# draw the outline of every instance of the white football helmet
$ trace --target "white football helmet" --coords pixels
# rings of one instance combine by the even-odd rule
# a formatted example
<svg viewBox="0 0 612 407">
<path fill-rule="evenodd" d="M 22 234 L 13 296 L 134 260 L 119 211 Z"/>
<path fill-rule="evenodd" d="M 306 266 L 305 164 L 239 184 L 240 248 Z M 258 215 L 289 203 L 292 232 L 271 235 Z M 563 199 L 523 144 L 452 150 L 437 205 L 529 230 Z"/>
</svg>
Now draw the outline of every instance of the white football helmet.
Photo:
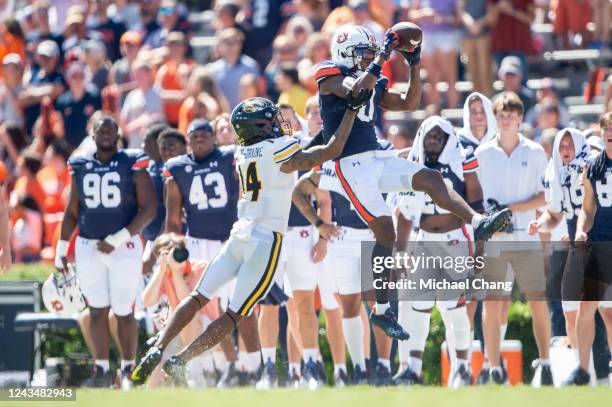
<svg viewBox="0 0 612 407">
<path fill-rule="evenodd" d="M 345 66 L 350 69 L 357 67 L 359 70 L 359 63 L 364 56 L 373 59 L 376 55 L 379 49 L 376 39 L 370 31 L 361 26 L 350 26 L 346 25 L 339 28 L 334 34 L 331 45 L 331 51 L 332 61 Z"/>
<path fill-rule="evenodd" d="M 79 287 L 75 272 L 70 268 L 66 274 L 58 273 L 52 273 L 45 281 L 42 288 L 42 294 L 43 302 L 48 311 L 61 315 L 71 315 L 80 311 L 86 306 L 85 300 Z"/>
</svg>

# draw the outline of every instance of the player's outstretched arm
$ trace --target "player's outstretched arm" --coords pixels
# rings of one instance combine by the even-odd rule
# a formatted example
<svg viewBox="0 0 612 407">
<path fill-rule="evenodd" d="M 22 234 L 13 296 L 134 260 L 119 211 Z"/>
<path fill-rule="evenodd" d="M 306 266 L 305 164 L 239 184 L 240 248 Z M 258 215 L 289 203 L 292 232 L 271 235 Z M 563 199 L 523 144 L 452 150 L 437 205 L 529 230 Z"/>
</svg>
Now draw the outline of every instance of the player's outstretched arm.
<svg viewBox="0 0 612 407">
<path fill-rule="evenodd" d="M 319 235 L 328 240 L 332 237 L 337 236 L 339 232 L 338 227 L 327 222 L 319 216 L 316 209 L 311 203 L 310 196 L 317 193 L 318 187 L 320 180 L 320 173 L 317 171 L 312 171 L 302 176 L 294 188 L 292 195 L 293 202 L 306 219 L 319 230 Z"/>
<path fill-rule="evenodd" d="M 64 214 L 60 230 L 60 239 L 57 244 L 56 249 L 55 262 L 55 266 L 58 270 L 65 271 L 67 266 L 66 259 L 69 246 L 69 242 L 75 229 L 76 229 L 80 206 L 80 197 L 76 179 L 76 176 L 73 175 L 70 189 L 69 198 Z"/>
<path fill-rule="evenodd" d="M 355 97 L 350 90 L 346 94 L 347 109 L 339 126 L 335 133 L 325 146 L 316 146 L 307 150 L 303 150 L 296 154 L 290 159 L 281 165 L 280 170 L 285 173 L 289 173 L 300 170 L 308 170 L 327 161 L 334 159 L 340 155 L 347 141 L 358 111 L 364 104 L 368 102 L 372 94 L 372 91 L 363 90 Z"/>
</svg>

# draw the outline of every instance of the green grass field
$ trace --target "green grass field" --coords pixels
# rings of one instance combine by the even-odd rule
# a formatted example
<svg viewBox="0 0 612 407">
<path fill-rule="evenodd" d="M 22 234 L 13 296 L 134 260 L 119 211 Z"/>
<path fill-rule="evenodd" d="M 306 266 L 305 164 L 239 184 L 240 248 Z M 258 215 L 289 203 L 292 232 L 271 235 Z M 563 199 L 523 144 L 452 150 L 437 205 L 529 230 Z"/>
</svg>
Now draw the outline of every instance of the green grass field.
<svg viewBox="0 0 612 407">
<path fill-rule="evenodd" d="M 60 403 L 44 402 L 45 405 L 62 405 L 102 407 L 120 407 L 124 406 L 139 407 L 154 406 L 177 407 L 189 406 L 208 407 L 246 406 L 251 407 L 275 407 L 279 406 L 296 407 L 351 406 L 385 407 L 400 406 L 404 407 L 423 406 L 458 406 L 525 407 L 529 406 L 548 407 L 581 406 L 610 406 L 612 402 L 612 389 L 605 387 L 591 388 L 535 389 L 525 386 L 511 388 L 507 387 L 477 387 L 455 391 L 434 387 L 408 389 L 404 388 L 375 389 L 367 387 L 340 389 L 325 389 L 313 392 L 278 389 L 270 391 L 258 391 L 251 389 L 211 390 L 178 390 L 172 389 L 144 390 L 140 389 L 127 392 L 108 390 L 77 390 L 77 401 Z"/>
</svg>

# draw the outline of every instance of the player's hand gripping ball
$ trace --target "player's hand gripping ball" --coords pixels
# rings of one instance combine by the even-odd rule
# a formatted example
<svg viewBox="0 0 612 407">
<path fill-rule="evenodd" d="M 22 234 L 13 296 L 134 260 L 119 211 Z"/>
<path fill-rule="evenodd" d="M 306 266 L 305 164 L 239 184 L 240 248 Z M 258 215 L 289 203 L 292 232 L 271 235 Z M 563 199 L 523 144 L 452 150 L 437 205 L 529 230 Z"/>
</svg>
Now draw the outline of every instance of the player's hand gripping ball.
<svg viewBox="0 0 612 407">
<path fill-rule="evenodd" d="M 404 57 L 410 66 L 420 63 L 420 55 L 422 39 L 422 30 L 418 25 L 408 22 L 401 22 L 394 25 L 387 33 L 385 40 L 385 44 L 387 41 L 387 36 L 396 38 L 397 44 L 394 49 L 401 53 Z"/>
</svg>

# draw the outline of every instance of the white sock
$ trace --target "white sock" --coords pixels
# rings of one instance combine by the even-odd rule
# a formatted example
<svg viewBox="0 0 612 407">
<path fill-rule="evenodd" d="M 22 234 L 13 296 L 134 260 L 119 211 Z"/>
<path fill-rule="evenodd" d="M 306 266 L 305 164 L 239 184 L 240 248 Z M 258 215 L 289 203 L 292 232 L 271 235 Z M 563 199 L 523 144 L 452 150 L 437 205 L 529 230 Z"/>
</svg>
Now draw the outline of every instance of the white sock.
<svg viewBox="0 0 612 407">
<path fill-rule="evenodd" d="M 549 359 L 544 359 L 540 358 L 539 360 L 539 364 L 542 366 L 549 366 L 550 364 L 550 363 Z"/>
<path fill-rule="evenodd" d="M 238 371 L 246 371 L 247 367 L 246 354 L 247 353 L 243 351 L 239 351 L 238 354 L 238 359 L 236 364 L 238 369 Z"/>
<path fill-rule="evenodd" d="M 363 325 L 360 315 L 352 318 L 343 318 L 342 321 L 345 342 L 352 360 L 355 367 L 359 365 L 363 371 L 365 368 L 365 363 L 363 339 Z"/>
<path fill-rule="evenodd" d="M 229 364 L 225 355 L 223 351 L 214 351 L 213 354 L 214 366 L 215 364 L 216 369 L 222 372 L 226 371 L 229 366 Z"/>
<path fill-rule="evenodd" d="M 213 352 L 207 352 L 202 354 L 198 357 L 201 361 L 201 365 L 203 370 L 210 373 L 215 371 L 214 360 L 212 353 Z"/>
<path fill-rule="evenodd" d="M 377 315 L 381 315 L 385 313 L 388 308 L 390 308 L 390 304 L 388 302 L 386 303 L 377 303 L 375 307 L 375 314 Z"/>
<path fill-rule="evenodd" d="M 102 369 L 104 373 L 108 372 L 109 368 L 110 370 L 109 360 L 107 359 L 102 360 L 96 359 L 94 363 L 96 365 Z"/>
<path fill-rule="evenodd" d="M 335 364 L 334 367 L 334 374 L 338 374 L 341 370 L 342 371 L 346 372 L 346 365 L 344 364 Z"/>
<path fill-rule="evenodd" d="M 129 366 L 133 366 L 135 364 L 135 360 L 131 359 L 133 360 L 121 360 L 121 364 L 120 366 L 121 370 L 122 370 Z"/>
<path fill-rule="evenodd" d="M 385 359 L 379 358 L 378 361 L 378 363 L 382 364 L 384 366 L 388 369 L 390 370 L 390 361 L 389 359 Z"/>
<path fill-rule="evenodd" d="M 457 361 L 457 366 L 459 367 L 463 365 L 465 365 L 466 367 L 470 366 L 468 365 L 468 361 L 469 360 L 465 359 L 458 358 Z"/>
<path fill-rule="evenodd" d="M 305 363 L 307 363 L 311 358 L 313 362 L 317 360 L 317 349 L 315 348 L 304 348 L 303 351 L 303 358 Z"/>
<path fill-rule="evenodd" d="M 275 364 L 276 360 L 276 350 L 275 346 L 274 348 L 270 347 L 272 348 L 262 348 L 262 355 L 264 363 L 266 363 L 270 360 L 271 362 Z"/>
<path fill-rule="evenodd" d="M 431 314 L 428 312 L 423 312 L 415 311 L 412 316 L 412 323 L 410 331 L 411 337 L 411 343 L 412 345 L 411 350 L 423 352 L 425 348 L 427 339 L 429 333 L 430 325 L 430 320 Z"/>
<path fill-rule="evenodd" d="M 261 354 L 260 350 L 255 352 L 251 352 L 246 354 L 246 371 L 252 373 L 252 372 L 256 372 L 259 368 L 261 364 Z"/>
<path fill-rule="evenodd" d="M 490 373 L 497 372 L 500 374 L 502 373 L 502 370 L 500 366 L 492 366 L 490 369 Z"/>
<path fill-rule="evenodd" d="M 481 221 L 485 219 L 485 216 L 484 216 L 480 214 L 476 214 L 472 217 L 471 224 L 475 230 L 477 228 Z"/>
<path fill-rule="evenodd" d="M 411 356 L 409 360 L 409 368 L 418 376 L 420 376 L 422 372 L 422 359 L 415 357 Z"/>
<path fill-rule="evenodd" d="M 398 321 L 402 327 L 406 328 L 412 325 L 412 321 L 413 315 L 416 311 L 414 311 L 410 302 L 406 301 L 398 302 Z M 410 350 L 412 346 L 412 342 L 410 338 L 408 340 L 398 341 L 398 351 L 400 366 L 402 372 L 408 366 L 408 362 L 410 355 Z"/>
</svg>

